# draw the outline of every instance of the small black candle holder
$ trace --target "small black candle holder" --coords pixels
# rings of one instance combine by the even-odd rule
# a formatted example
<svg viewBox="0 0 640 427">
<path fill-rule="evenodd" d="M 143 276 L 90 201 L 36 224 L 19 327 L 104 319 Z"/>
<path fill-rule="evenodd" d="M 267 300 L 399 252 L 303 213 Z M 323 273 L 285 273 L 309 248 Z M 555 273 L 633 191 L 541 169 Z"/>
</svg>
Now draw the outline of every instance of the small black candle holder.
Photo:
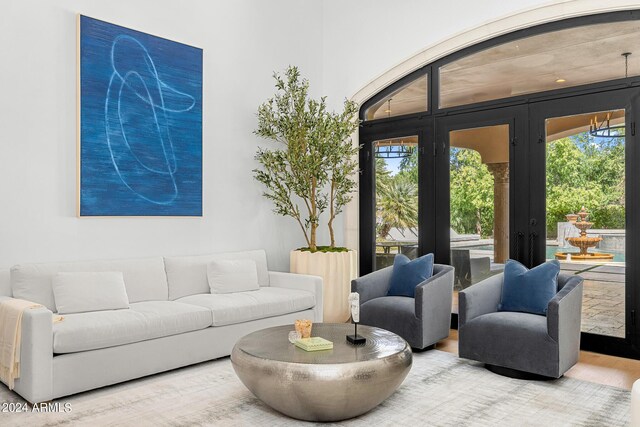
<svg viewBox="0 0 640 427">
<path fill-rule="evenodd" d="M 346 338 L 348 342 L 354 345 L 364 345 L 366 342 L 366 338 L 357 334 L 357 327 L 358 323 L 354 323 L 355 327 L 355 330 L 353 335 L 347 335 Z"/>
</svg>

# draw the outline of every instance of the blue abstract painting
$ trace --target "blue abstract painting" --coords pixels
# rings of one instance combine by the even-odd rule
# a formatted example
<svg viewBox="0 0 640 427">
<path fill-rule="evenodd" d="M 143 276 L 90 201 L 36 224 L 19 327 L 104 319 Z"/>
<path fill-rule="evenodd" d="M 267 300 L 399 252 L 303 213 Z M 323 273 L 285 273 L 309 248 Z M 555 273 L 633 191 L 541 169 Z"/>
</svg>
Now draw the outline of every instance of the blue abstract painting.
<svg viewBox="0 0 640 427">
<path fill-rule="evenodd" d="M 193 47 L 83 16 L 79 16 L 80 102 L 80 143 L 79 216 L 202 216 L 202 49 Z"/>
</svg>

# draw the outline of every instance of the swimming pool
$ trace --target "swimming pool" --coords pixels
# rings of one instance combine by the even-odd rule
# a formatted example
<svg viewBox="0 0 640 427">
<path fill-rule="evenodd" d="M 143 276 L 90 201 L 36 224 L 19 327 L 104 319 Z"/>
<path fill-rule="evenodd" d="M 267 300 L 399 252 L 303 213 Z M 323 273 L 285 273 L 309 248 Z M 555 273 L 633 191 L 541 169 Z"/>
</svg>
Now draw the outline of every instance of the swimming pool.
<svg viewBox="0 0 640 427">
<path fill-rule="evenodd" d="M 546 246 L 546 259 L 555 259 L 555 253 L 560 252 L 564 252 L 568 251 L 572 253 L 576 253 L 578 252 L 577 248 L 568 249 L 564 248 L 559 248 L 556 246 Z M 601 250 L 595 250 L 595 251 L 603 253 L 609 253 L 614 255 L 613 262 L 625 262 L 625 254 L 620 252 L 609 251 Z M 493 251 L 493 245 L 480 245 L 478 246 L 465 246 L 464 249 L 477 250 L 486 250 Z M 589 250 L 589 252 L 593 252 L 594 250 Z"/>
</svg>

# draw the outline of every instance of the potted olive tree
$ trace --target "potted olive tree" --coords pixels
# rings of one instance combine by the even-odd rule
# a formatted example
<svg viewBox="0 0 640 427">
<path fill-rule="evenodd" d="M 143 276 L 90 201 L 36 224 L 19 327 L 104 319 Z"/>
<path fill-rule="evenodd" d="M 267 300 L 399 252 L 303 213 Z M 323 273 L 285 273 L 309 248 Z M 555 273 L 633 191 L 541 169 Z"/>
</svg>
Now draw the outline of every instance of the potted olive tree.
<svg viewBox="0 0 640 427">
<path fill-rule="evenodd" d="M 324 322 L 343 322 L 349 319 L 348 295 L 350 290 L 350 281 L 356 276 L 357 260 L 355 251 L 335 245 L 334 220 L 351 200 L 356 186 L 355 175 L 358 171 L 357 154 L 359 148 L 352 145 L 351 136 L 358 127 L 358 105 L 353 101 L 345 100 L 342 112 L 332 112 L 327 110 L 325 97 L 315 100 L 309 97 L 309 81 L 301 77 L 297 67 L 289 67 L 283 75 L 274 73 L 276 94 L 258 108 L 258 126 L 254 133 L 275 143 L 271 148 L 259 148 L 256 158 L 261 167 L 254 170 L 254 177 L 265 186 L 264 196 L 273 202 L 275 213 L 293 218 L 304 235 L 306 246 L 292 251 L 290 256 L 291 272 L 323 276 L 324 282 Z M 329 246 L 318 245 L 317 237 L 322 218 L 326 218 L 330 239 Z"/>
</svg>

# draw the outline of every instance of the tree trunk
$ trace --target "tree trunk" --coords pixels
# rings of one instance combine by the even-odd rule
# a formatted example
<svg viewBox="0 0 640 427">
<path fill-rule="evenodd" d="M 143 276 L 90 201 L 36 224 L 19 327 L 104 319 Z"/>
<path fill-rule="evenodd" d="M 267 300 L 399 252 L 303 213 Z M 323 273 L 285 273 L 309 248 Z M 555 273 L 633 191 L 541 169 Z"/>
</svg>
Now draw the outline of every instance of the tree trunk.
<svg viewBox="0 0 640 427">
<path fill-rule="evenodd" d="M 311 223 L 310 232 L 310 237 L 309 248 L 311 252 L 315 252 L 317 250 L 316 235 L 317 225 L 316 221 Z"/>
<path fill-rule="evenodd" d="M 317 211 L 316 200 L 316 178 L 312 178 L 312 185 L 310 197 L 311 210 L 309 218 L 310 220 L 310 237 L 309 248 L 311 252 L 315 252 L 317 249 L 316 237 L 316 233 L 318 225 Z"/>
<path fill-rule="evenodd" d="M 330 245 L 333 249 L 335 246 L 335 240 L 333 226 L 333 213 L 328 223 L 328 225 L 330 236 Z"/>
<path fill-rule="evenodd" d="M 333 221 L 335 217 L 334 210 L 335 187 L 335 182 L 332 178 L 331 186 L 330 199 L 330 213 L 329 218 L 328 225 L 330 236 L 330 247 L 335 249 L 335 240 L 333 226 Z"/>
</svg>

